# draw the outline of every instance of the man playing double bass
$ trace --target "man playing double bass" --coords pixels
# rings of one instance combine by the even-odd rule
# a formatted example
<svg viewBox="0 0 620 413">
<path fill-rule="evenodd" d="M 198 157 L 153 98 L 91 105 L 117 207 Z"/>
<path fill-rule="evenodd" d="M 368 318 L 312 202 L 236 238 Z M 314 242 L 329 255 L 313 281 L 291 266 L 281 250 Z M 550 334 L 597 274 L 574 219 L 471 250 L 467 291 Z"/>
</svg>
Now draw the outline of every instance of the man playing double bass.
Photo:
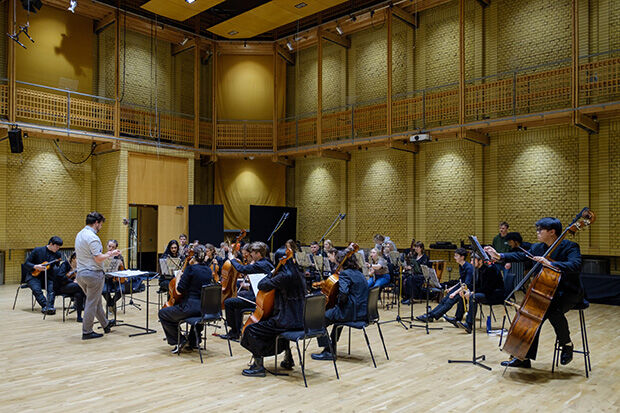
<svg viewBox="0 0 620 413">
<path fill-rule="evenodd" d="M 583 291 L 580 284 L 579 278 L 582 262 L 580 248 L 577 243 L 567 240 L 562 240 L 557 247 L 550 255 L 550 260 L 544 257 L 546 251 L 558 238 L 562 231 L 562 224 L 557 218 L 545 217 L 536 222 L 536 228 L 538 243 L 534 244 L 529 251 L 533 260 L 544 265 L 551 265 L 561 270 L 561 276 L 559 284 L 549 306 L 544 318 L 549 320 L 553 327 L 562 350 L 560 360 L 562 365 L 569 364 L 573 357 L 573 345 L 570 338 L 569 328 L 565 313 L 583 300 Z M 502 366 L 531 368 L 531 359 L 536 359 L 540 330 L 540 326 L 524 361 L 515 358 L 502 362 Z M 503 260 L 507 262 L 514 262 L 527 261 L 531 258 L 523 252 L 498 253 L 493 247 L 485 247 L 485 251 L 495 260 Z"/>
</svg>

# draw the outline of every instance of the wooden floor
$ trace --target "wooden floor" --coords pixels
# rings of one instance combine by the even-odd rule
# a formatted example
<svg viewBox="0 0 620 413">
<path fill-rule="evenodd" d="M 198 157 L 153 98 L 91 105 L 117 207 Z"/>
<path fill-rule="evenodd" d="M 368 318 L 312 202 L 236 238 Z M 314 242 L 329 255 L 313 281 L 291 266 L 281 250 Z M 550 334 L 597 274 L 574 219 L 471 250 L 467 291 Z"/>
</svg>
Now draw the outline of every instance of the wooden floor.
<svg viewBox="0 0 620 413">
<path fill-rule="evenodd" d="M 233 358 L 229 356 L 226 342 L 208 333 L 205 363 L 201 364 L 197 352 L 172 355 L 157 321 L 157 307 L 151 306 L 152 325 L 158 330 L 156 334 L 130 338 L 136 329 L 120 326 L 102 339 L 81 341 L 81 325 L 75 322 L 75 313 L 63 324 L 60 312 L 43 320 L 39 312 L 30 312 L 30 290 L 21 290 L 15 311 L 11 311 L 16 286 L 0 286 L 1 381 L 0 386 L 0 404 L 3 412 L 40 411 L 201 411 L 320 411 L 324 412 L 375 411 L 405 412 L 420 411 L 499 411 L 620 411 L 620 334 L 617 306 L 592 305 L 586 312 L 592 359 L 592 372 L 589 379 L 585 379 L 583 358 L 577 355 L 571 364 L 550 373 L 554 333 L 548 322 L 544 324 L 538 358 L 530 370 L 514 369 L 505 372 L 498 364 L 507 357 L 498 348 L 498 337 L 490 337 L 481 329 L 478 335 L 478 353 L 486 355 L 486 362 L 493 370 L 489 372 L 476 366 L 448 364 L 448 359 L 470 359 L 472 354 L 471 336 L 445 322 L 432 323 L 445 329 L 426 335 L 423 329 L 405 330 L 396 323 L 384 324 L 383 329 L 390 357 L 386 360 L 375 326 L 368 330 L 378 367 L 373 368 L 361 331 L 353 331 L 352 355 L 346 356 L 346 334 L 341 338 L 338 365 L 341 378 L 336 380 L 331 362 L 307 360 L 309 388 L 305 389 L 295 352 L 296 367 L 289 377 L 246 378 L 240 374 L 250 359 L 249 352 L 233 342 Z M 121 317 L 127 322 L 143 324 L 145 312 L 130 308 Z M 573 340 L 579 349 L 578 313 L 572 311 L 569 316 Z M 395 318 L 396 310 L 381 312 L 383 321 Z M 307 354 L 316 351 L 318 345 L 313 341 Z M 423 305 L 415 304 L 414 312 L 422 312 Z M 266 364 L 273 367 L 273 358 L 268 358 Z"/>
</svg>

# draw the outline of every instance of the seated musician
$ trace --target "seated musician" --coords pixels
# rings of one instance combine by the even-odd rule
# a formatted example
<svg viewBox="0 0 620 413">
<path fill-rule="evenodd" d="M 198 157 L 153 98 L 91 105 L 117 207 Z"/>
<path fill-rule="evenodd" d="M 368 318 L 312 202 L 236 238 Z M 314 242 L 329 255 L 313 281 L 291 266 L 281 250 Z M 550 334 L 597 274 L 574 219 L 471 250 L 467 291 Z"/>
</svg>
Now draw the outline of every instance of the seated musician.
<svg viewBox="0 0 620 413">
<path fill-rule="evenodd" d="M 323 254 L 326 258 L 327 254 L 327 251 L 335 248 L 331 240 L 329 239 L 325 239 L 323 245 Z"/>
<path fill-rule="evenodd" d="M 84 308 L 85 296 L 84 292 L 75 280 L 77 264 L 76 254 L 74 251 L 67 262 L 67 259 L 61 264 L 56 272 L 54 287 L 56 294 L 62 294 L 74 297 L 73 298 L 77 317 L 77 322 L 82 322 L 82 312 Z"/>
<path fill-rule="evenodd" d="M 428 313 L 428 321 L 431 322 L 442 317 L 456 326 L 458 326 L 457 321 L 462 320 L 464 307 L 457 307 L 457 311 L 454 318 L 445 315 L 455 304 L 461 300 L 460 292 L 466 288 L 471 290 L 473 286 L 473 266 L 466 259 L 468 252 L 465 248 L 457 248 L 454 255 L 455 260 L 459 266 L 459 270 L 460 278 L 458 283 L 448 290 L 447 294 L 434 309 Z M 427 315 L 423 314 L 415 318 L 423 322 L 427 322 Z"/>
<path fill-rule="evenodd" d="M 217 253 L 215 246 L 211 244 L 207 243 L 205 245 L 207 257 L 204 263 L 211 268 L 212 274 L 214 281 L 219 282 L 220 280 L 220 273 L 224 260 Z"/>
<path fill-rule="evenodd" d="M 54 304 L 55 299 L 54 290 L 54 282 L 58 261 L 48 267 L 40 264 L 47 262 L 51 262 L 60 259 L 62 255 L 58 252 L 64 241 L 58 236 L 54 236 L 49 239 L 47 246 L 34 248 L 27 258 L 24 264 L 27 273 L 25 281 L 31 290 L 36 300 L 41 307 L 41 312 L 50 315 L 56 314 Z M 36 276 L 31 275 L 34 270 L 42 271 Z M 42 288 L 45 287 L 47 292 L 47 297 L 43 294 Z M 47 284 L 45 273 L 47 267 Z"/>
<path fill-rule="evenodd" d="M 317 241 L 313 241 L 310 245 L 310 251 L 309 258 L 311 265 L 306 271 L 306 276 L 312 280 L 317 282 L 321 280 L 321 277 L 316 267 L 315 257 L 320 255 L 320 247 Z"/>
<path fill-rule="evenodd" d="M 421 266 L 424 265 L 428 267 L 432 267 L 429 258 L 425 253 L 423 242 L 417 241 L 413 246 L 409 253 L 405 255 L 405 262 L 404 271 L 406 275 L 403 278 L 403 290 L 402 294 L 404 299 L 402 304 L 410 304 L 410 300 L 416 298 L 420 298 L 425 279 L 421 271 Z"/>
<path fill-rule="evenodd" d="M 324 267 L 324 277 L 326 277 L 333 273 L 337 268 L 338 266 L 337 257 L 338 251 L 335 247 L 325 251 L 326 253 L 327 260 L 325 262 Z M 325 265 L 329 263 L 329 266 Z"/>
<path fill-rule="evenodd" d="M 219 335 L 224 339 L 239 340 L 241 332 L 244 311 L 253 310 L 256 308 L 255 302 L 256 298 L 248 281 L 242 281 L 237 297 L 233 297 L 227 298 L 224 302 L 227 323 L 229 330 L 226 335 Z M 243 250 L 249 251 L 250 256 L 248 264 L 244 265 L 237 260 L 231 258 L 233 254 L 229 253 L 229 257 L 231 263 L 238 272 L 245 275 L 252 274 L 270 274 L 274 267 L 272 263 L 265 257 L 267 253 L 267 245 L 262 242 L 253 242 L 255 243 L 244 245 Z"/>
<path fill-rule="evenodd" d="M 328 309 L 325 314 L 325 322 L 326 326 L 339 322 L 365 320 L 367 316 L 368 290 L 369 291 L 367 282 L 363 274 L 358 267 L 355 257 L 351 256 L 342 264 L 342 268 L 339 273 L 338 290 L 338 297 L 336 305 L 332 308 Z M 312 354 L 311 357 L 316 360 L 333 360 L 337 351 L 336 349 L 338 340 L 341 334 L 342 328 L 333 327 L 331 333 L 331 341 L 334 354 L 331 353 L 327 337 L 323 336 L 318 339 L 319 346 L 323 347 L 323 352 L 316 354 Z M 338 261 L 341 262 L 345 257 L 349 249 L 338 252 Z"/>
<path fill-rule="evenodd" d="M 176 289 L 179 294 L 181 294 L 181 299 L 172 306 L 160 309 L 158 315 L 168 343 L 173 346 L 172 353 L 177 355 L 188 343 L 190 348 L 196 348 L 199 344 L 201 333 L 201 326 L 195 329 L 192 327 L 188 337 L 181 335 L 181 341 L 178 343 L 178 322 L 190 317 L 196 317 L 201 315 L 201 295 L 202 287 L 213 282 L 212 274 L 210 269 L 204 262 L 206 258 L 206 248 L 202 245 L 198 245 L 194 247 L 194 254 L 192 258 L 182 274 L 177 278 Z"/>
<path fill-rule="evenodd" d="M 390 276 L 387 264 L 387 260 L 383 256 L 379 256 L 379 252 L 376 248 L 372 248 L 370 252 L 369 258 L 369 262 L 366 264 L 369 270 L 370 277 L 367 282 L 369 290 L 375 286 L 381 287 L 388 284 L 390 280 Z"/>
<path fill-rule="evenodd" d="M 538 243 L 533 244 L 529 251 L 532 256 L 532 260 L 545 265 L 552 265 L 561 271 L 561 276 L 559 284 L 543 320 L 548 318 L 554 329 L 558 342 L 562 349 L 560 361 L 563 366 L 571 362 L 573 357 L 573 345 L 571 341 L 569 328 L 565 313 L 583 300 L 583 290 L 580 283 L 580 274 L 582 262 L 580 248 L 577 243 L 567 240 L 562 240 L 547 260 L 544 256 L 545 252 L 559 237 L 562 232 L 562 224 L 557 218 L 545 217 L 536 222 L 536 228 Z M 540 327 L 524 361 L 515 358 L 502 362 L 502 366 L 531 368 L 531 359 L 536 359 L 540 331 Z M 494 259 L 509 262 L 522 262 L 530 259 L 523 251 L 518 252 L 498 253 L 493 247 L 485 247 L 485 251 Z"/>
<path fill-rule="evenodd" d="M 183 257 L 186 257 L 189 251 L 189 249 L 188 238 L 186 234 L 183 233 L 179 235 L 179 241 L 177 245 L 178 250 L 178 254 Z M 170 246 L 170 244 L 167 245 Z"/>
<path fill-rule="evenodd" d="M 507 296 L 514 288 L 522 278 L 525 272 L 530 270 L 533 267 L 532 262 L 525 262 L 523 263 L 506 263 L 505 268 L 507 265 L 507 270 L 504 274 L 504 279 L 505 295 Z M 523 241 L 521 234 L 518 232 L 510 232 L 506 234 L 505 238 L 510 248 L 510 252 L 521 252 L 521 248 L 529 251 L 532 245 L 531 243 Z"/>
<path fill-rule="evenodd" d="M 163 259 L 172 258 L 179 259 L 181 265 L 182 267 L 182 261 L 184 261 L 184 255 L 182 255 L 179 243 L 175 239 L 170 240 L 164 252 L 159 259 Z M 159 277 L 159 288 L 158 293 L 168 292 L 168 286 L 171 279 L 171 275 L 161 273 Z"/>
<path fill-rule="evenodd" d="M 397 248 L 394 242 L 388 237 L 384 236 L 380 234 L 376 234 L 373 236 L 373 240 L 375 243 L 375 249 L 377 249 L 377 251 L 382 251 L 384 245 L 386 244 L 390 245 L 391 250 L 393 251 L 397 251 Z"/>
<path fill-rule="evenodd" d="M 477 304 L 499 303 L 503 303 L 504 293 L 504 284 L 501 271 L 494 265 L 486 266 L 480 256 L 477 253 L 472 255 L 472 263 L 478 270 L 478 276 L 475 286 L 475 295 L 473 291 L 461 291 L 460 296 L 469 300 L 469 306 L 464 324 L 461 320 L 457 320 L 457 324 L 461 327 L 465 329 L 467 333 L 471 333 L 474 324 L 477 308 Z M 460 307 L 464 306 L 463 300 L 459 300 L 457 305 Z M 465 310 L 461 309 L 457 313 L 463 314 Z"/>
<path fill-rule="evenodd" d="M 303 329 L 303 318 L 305 295 L 305 279 L 292 262 L 288 261 L 274 275 L 270 274 L 261 280 L 258 285 L 259 290 L 267 292 L 275 290 L 274 307 L 272 315 L 267 319 L 247 326 L 242 334 L 241 345 L 253 354 L 254 362 L 250 368 L 243 370 L 242 374 L 246 376 L 264 377 L 266 371 L 263 365 L 263 357 L 275 355 L 275 337 L 285 331 Z M 291 369 L 294 365 L 288 340 L 279 340 L 279 345 L 277 352 L 286 351 L 281 366 L 286 369 Z M 278 261 L 285 256 L 286 252 L 284 248 L 279 248 L 275 254 L 275 259 Z"/>
<path fill-rule="evenodd" d="M 102 293 L 109 311 L 113 312 L 117 301 L 122 297 L 118 279 L 113 277 L 107 277 L 106 276 Z M 113 257 L 103 264 L 105 273 L 117 271 L 124 269 L 124 259 L 121 254 L 117 256 Z M 118 249 L 118 241 L 111 239 L 106 243 L 107 252 L 113 251 Z"/>
</svg>

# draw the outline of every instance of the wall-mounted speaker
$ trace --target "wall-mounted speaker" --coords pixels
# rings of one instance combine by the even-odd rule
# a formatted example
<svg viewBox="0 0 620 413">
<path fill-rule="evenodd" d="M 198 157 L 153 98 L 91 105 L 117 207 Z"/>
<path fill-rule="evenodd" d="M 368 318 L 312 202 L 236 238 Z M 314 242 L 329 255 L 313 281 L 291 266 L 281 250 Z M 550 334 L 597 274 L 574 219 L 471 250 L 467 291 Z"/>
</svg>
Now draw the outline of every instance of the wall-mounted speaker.
<svg viewBox="0 0 620 413">
<path fill-rule="evenodd" d="M 22 133 L 21 129 L 16 128 L 8 130 L 8 136 L 10 143 L 10 147 L 11 153 L 22 153 L 24 148 L 23 147 Z"/>
</svg>

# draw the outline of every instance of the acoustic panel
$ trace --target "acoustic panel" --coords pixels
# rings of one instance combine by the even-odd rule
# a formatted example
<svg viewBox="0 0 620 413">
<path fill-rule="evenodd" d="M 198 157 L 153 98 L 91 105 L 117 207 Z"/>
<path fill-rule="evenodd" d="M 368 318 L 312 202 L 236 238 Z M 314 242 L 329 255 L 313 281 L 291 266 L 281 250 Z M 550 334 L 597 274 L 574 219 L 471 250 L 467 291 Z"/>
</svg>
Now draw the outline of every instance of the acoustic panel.
<svg viewBox="0 0 620 413">
<path fill-rule="evenodd" d="M 223 205 L 189 205 L 189 241 L 199 240 L 200 244 L 210 243 L 218 247 L 224 239 L 224 212 Z"/>
<path fill-rule="evenodd" d="M 191 17 L 204 11 L 224 1 L 225 0 L 197 0 L 190 4 L 183 0 L 151 0 L 140 7 L 159 15 L 179 21 L 184 21 Z"/>
<path fill-rule="evenodd" d="M 273 238 L 273 249 L 276 250 L 283 245 L 289 239 L 296 240 L 297 208 L 287 207 L 250 205 L 250 241 L 263 241 L 271 248 L 272 243 L 267 240 L 284 213 L 289 213 L 288 218 L 276 233 Z"/>
</svg>

